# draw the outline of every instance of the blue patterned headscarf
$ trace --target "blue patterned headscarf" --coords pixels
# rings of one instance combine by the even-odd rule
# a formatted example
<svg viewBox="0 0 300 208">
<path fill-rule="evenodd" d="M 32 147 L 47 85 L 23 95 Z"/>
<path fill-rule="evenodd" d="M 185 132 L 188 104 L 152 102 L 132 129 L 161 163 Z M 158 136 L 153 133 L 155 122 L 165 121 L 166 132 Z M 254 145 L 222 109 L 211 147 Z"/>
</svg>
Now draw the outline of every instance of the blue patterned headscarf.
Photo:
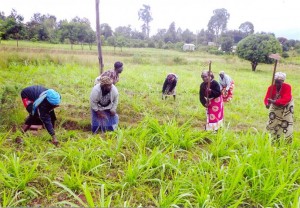
<svg viewBox="0 0 300 208">
<path fill-rule="evenodd" d="M 52 89 L 48 89 L 40 94 L 39 98 L 33 103 L 32 115 L 34 115 L 35 112 L 37 107 L 41 104 L 44 99 L 46 98 L 48 102 L 52 105 L 59 105 L 61 101 L 61 97 L 59 93 Z"/>
</svg>

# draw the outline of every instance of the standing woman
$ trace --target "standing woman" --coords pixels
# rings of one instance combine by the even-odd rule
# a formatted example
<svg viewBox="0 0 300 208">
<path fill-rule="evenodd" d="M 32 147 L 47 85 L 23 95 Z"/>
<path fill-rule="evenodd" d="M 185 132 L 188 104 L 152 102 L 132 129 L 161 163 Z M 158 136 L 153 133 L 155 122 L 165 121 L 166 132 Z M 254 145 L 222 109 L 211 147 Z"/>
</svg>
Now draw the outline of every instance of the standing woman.
<svg viewBox="0 0 300 208">
<path fill-rule="evenodd" d="M 215 131 L 219 129 L 223 124 L 224 109 L 223 106 L 223 99 L 222 99 L 220 86 L 218 82 L 214 80 L 214 76 L 211 72 L 207 71 L 203 71 L 201 75 L 201 77 L 203 81 L 200 86 L 199 97 L 200 97 L 200 101 L 203 106 L 207 108 L 207 120 L 205 128 L 205 130 L 211 130 Z M 208 84 L 210 81 L 210 85 L 208 89 Z"/>
<path fill-rule="evenodd" d="M 224 103 L 225 102 L 229 102 L 232 98 L 233 97 L 234 83 L 233 79 L 223 71 L 222 70 L 219 74 L 219 82 L 222 88 L 221 90 Z"/>
<path fill-rule="evenodd" d="M 276 72 L 274 78 L 276 84 L 269 86 L 265 97 L 264 102 L 265 106 L 269 109 L 269 121 L 267 125 L 267 129 L 274 137 L 278 139 L 282 136 L 287 139 L 292 139 L 293 133 L 293 124 L 294 104 L 291 91 L 291 86 L 284 82 L 286 78 L 286 74 L 281 72 Z"/>
</svg>

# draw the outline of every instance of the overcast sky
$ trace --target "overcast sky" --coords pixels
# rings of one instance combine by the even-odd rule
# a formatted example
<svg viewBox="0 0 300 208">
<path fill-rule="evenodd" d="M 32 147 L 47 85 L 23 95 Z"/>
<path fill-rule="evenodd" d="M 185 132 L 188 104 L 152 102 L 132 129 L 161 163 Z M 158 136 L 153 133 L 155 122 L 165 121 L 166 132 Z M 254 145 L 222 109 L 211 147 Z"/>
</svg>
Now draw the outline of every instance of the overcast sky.
<svg viewBox="0 0 300 208">
<path fill-rule="evenodd" d="M 183 30 L 188 29 L 195 33 L 203 29 L 207 30 L 207 25 L 215 9 L 225 8 L 230 15 L 227 28 L 230 29 L 238 29 L 241 23 L 249 21 L 254 25 L 255 32 L 271 32 L 275 33 L 276 37 L 283 37 L 300 40 L 300 11 L 299 0 L 100 0 L 100 22 L 109 24 L 113 30 L 118 26 L 126 26 L 131 25 L 131 28 L 141 31 L 142 20 L 138 20 L 138 12 L 140 8 L 143 8 L 143 4 L 149 5 L 151 9 L 153 20 L 150 24 L 152 35 L 156 33 L 158 29 L 168 29 L 171 23 L 175 21 L 176 29 L 179 27 Z M 25 22 L 29 21 L 33 14 L 37 13 L 54 15 L 59 20 L 67 19 L 69 21 L 76 16 L 82 18 L 84 17 L 89 19 L 93 28 L 95 28 L 95 0 L 0 0 L 0 11 L 4 12 L 7 17 L 13 8 L 25 18 Z"/>
</svg>

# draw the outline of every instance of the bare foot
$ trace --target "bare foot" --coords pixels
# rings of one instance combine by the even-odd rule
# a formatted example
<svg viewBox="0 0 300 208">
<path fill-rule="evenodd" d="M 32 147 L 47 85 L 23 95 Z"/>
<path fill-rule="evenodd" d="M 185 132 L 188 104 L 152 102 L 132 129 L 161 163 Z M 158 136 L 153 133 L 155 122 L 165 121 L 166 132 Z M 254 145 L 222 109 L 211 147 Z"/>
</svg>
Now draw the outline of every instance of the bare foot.
<svg viewBox="0 0 300 208">
<path fill-rule="evenodd" d="M 58 147 L 59 143 L 57 140 L 52 140 L 51 143 L 57 147 Z"/>
<path fill-rule="evenodd" d="M 16 137 L 15 142 L 19 144 L 22 144 L 23 142 L 22 138 L 18 137 Z"/>
</svg>

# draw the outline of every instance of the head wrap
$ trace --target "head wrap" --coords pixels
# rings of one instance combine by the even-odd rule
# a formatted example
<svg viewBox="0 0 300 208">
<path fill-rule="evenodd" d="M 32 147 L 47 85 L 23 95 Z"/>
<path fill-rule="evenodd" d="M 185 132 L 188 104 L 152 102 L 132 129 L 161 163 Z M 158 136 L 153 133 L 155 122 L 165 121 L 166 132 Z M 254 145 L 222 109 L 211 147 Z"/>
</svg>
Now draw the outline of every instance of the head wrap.
<svg viewBox="0 0 300 208">
<path fill-rule="evenodd" d="M 115 61 L 114 67 L 115 69 L 119 69 L 119 68 L 123 67 L 123 63 L 118 61 L 116 63 Z"/>
<path fill-rule="evenodd" d="M 46 91 L 46 97 L 49 103 L 53 105 L 59 105 L 61 101 L 61 97 L 59 93 L 52 89 L 50 89 Z"/>
<path fill-rule="evenodd" d="M 48 102 L 52 105 L 59 105 L 61 101 L 61 97 L 59 93 L 52 89 L 48 89 L 40 94 L 39 98 L 34 101 L 32 110 L 32 114 L 33 116 L 35 112 L 37 107 L 41 104 L 44 99 L 46 98 Z"/>
<path fill-rule="evenodd" d="M 225 72 L 224 71 L 220 71 L 219 73 L 220 75 L 223 74 L 224 76 Z"/>
<path fill-rule="evenodd" d="M 111 85 L 113 82 L 111 78 L 107 76 L 101 76 L 100 79 L 100 83 L 101 87 L 103 85 Z"/>
<path fill-rule="evenodd" d="M 282 72 L 276 72 L 274 78 L 276 80 L 280 80 L 284 81 L 286 78 L 286 74 Z"/>
</svg>

